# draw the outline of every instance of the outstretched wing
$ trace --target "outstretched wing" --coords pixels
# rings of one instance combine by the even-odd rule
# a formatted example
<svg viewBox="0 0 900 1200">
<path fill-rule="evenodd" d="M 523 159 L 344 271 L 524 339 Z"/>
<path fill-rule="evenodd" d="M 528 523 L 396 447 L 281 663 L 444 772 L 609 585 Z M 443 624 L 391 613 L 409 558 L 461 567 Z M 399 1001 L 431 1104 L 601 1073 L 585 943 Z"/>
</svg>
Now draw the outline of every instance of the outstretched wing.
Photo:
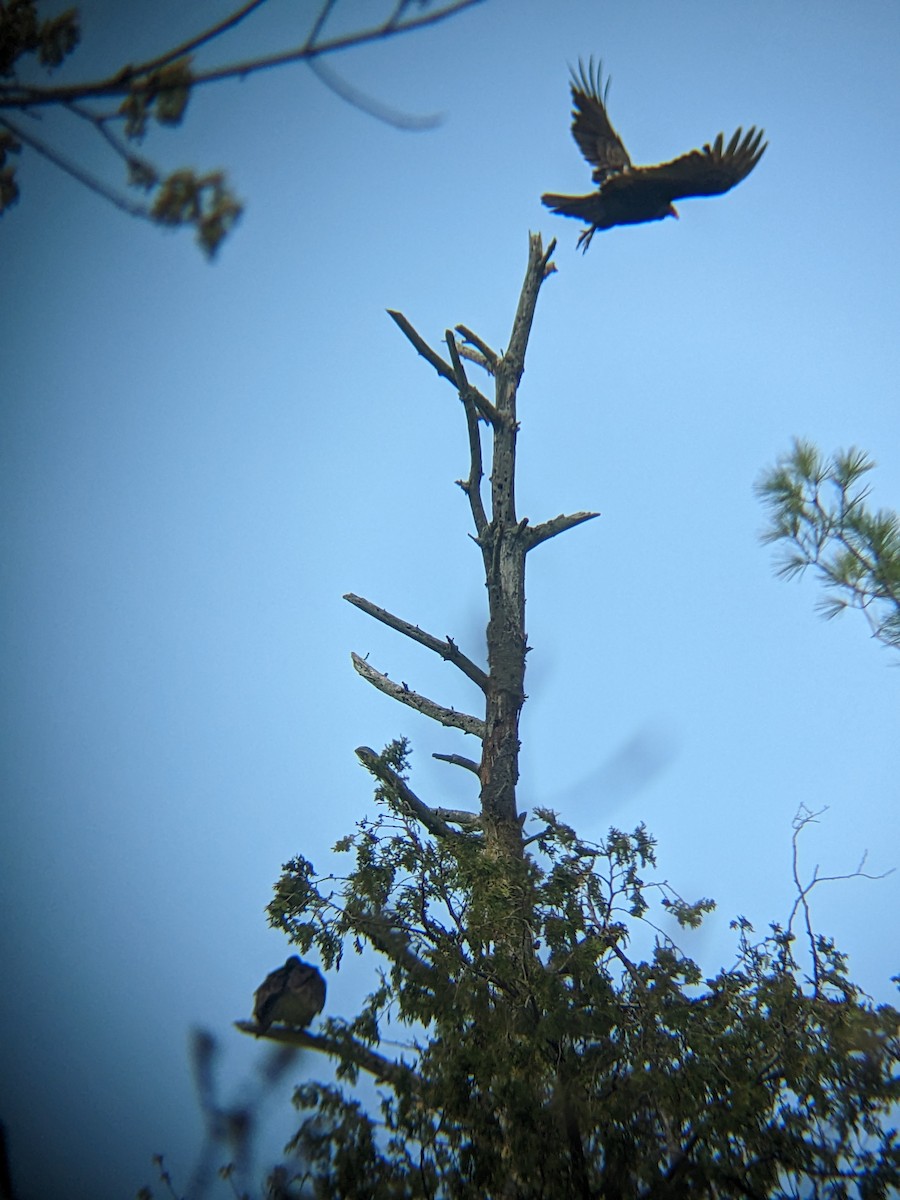
<svg viewBox="0 0 900 1200">
<path fill-rule="evenodd" d="M 631 166 L 631 160 L 619 136 L 612 126 L 606 113 L 605 102 L 609 86 L 609 79 L 603 89 L 601 85 L 602 63 L 598 63 L 596 72 L 592 57 L 587 68 L 580 60 L 578 74 L 573 69 L 571 86 L 573 105 L 572 133 L 585 159 L 594 166 L 593 181 L 599 184 L 612 173 L 619 172 Z"/>
<path fill-rule="evenodd" d="M 669 202 L 682 198 L 720 194 L 725 193 L 746 177 L 755 166 L 766 149 L 767 143 L 762 143 L 763 132 L 751 127 L 742 140 L 742 128 L 738 129 L 725 147 L 723 134 L 719 134 L 712 145 L 706 144 L 702 150 L 695 150 L 669 162 L 657 166 L 636 168 L 629 176 L 629 184 L 639 191 L 648 190 Z"/>
</svg>

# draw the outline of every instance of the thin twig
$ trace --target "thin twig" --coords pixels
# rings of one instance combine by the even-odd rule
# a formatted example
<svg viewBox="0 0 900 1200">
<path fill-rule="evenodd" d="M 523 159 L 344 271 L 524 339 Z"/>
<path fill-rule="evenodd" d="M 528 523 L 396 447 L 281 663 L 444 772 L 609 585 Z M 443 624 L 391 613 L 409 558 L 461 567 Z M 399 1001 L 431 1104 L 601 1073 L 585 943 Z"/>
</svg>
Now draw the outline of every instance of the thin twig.
<svg viewBox="0 0 900 1200">
<path fill-rule="evenodd" d="M 131 66 L 127 69 L 129 74 L 125 78 L 132 79 L 158 70 L 188 55 L 233 28 L 258 8 L 265 4 L 268 0 L 249 0 L 242 7 L 204 32 L 194 36 L 159 56 L 135 67 Z"/>
<path fill-rule="evenodd" d="M 455 0 L 447 7 L 417 16 L 401 24 L 383 23 L 365 30 L 340 36 L 312 45 L 307 42 L 295 49 L 193 73 L 191 77 L 191 86 L 208 84 L 232 78 L 244 78 L 253 73 L 323 56 L 378 41 L 436 24 L 484 0 Z M 130 66 L 105 79 L 81 84 L 60 85 L 46 88 L 20 85 L 0 88 L 0 108 L 17 108 L 47 105 L 75 99 L 128 94 L 151 83 L 144 77 L 187 53 L 185 48 L 201 44 L 218 35 L 218 26 L 171 51 L 135 66 Z M 240 20 L 251 10 L 248 5 L 233 18 Z M 232 17 L 222 23 L 227 27 Z"/>
<path fill-rule="evenodd" d="M 306 45 L 310 47 L 314 46 L 331 13 L 337 5 L 338 0 L 325 0 L 319 13 L 307 38 Z"/>
<path fill-rule="evenodd" d="M 151 213 L 147 206 L 129 200 L 109 187 L 76 163 L 39 139 L 27 133 L 16 123 L 5 117 L 0 117 L 0 125 L 10 131 L 13 135 L 88 189 L 99 195 L 127 214 L 151 220 Z"/>
<path fill-rule="evenodd" d="M 158 173 L 149 161 L 143 158 L 135 152 L 123 141 L 107 127 L 109 119 L 93 113 L 82 105 L 74 101 L 65 102 L 64 107 L 78 117 L 93 126 L 117 155 L 132 171 L 137 167 L 143 171 L 147 177 L 156 180 Z"/>
<path fill-rule="evenodd" d="M 878 875 L 863 871 L 868 852 L 864 852 L 856 871 L 829 876 L 820 875 L 818 864 L 814 868 L 810 881 L 805 885 L 801 884 L 799 868 L 799 835 L 807 825 L 818 822 L 818 818 L 827 811 L 828 805 L 815 811 L 809 809 L 802 803 L 793 821 L 792 850 L 792 872 L 797 894 L 787 925 L 787 931 L 791 932 L 798 910 L 802 908 L 804 923 L 813 969 L 813 990 L 818 995 L 821 984 L 821 973 L 817 940 L 814 931 L 810 907 L 807 897 L 820 883 L 859 878 L 874 880 L 882 879 L 893 873 L 893 868 Z"/>
</svg>

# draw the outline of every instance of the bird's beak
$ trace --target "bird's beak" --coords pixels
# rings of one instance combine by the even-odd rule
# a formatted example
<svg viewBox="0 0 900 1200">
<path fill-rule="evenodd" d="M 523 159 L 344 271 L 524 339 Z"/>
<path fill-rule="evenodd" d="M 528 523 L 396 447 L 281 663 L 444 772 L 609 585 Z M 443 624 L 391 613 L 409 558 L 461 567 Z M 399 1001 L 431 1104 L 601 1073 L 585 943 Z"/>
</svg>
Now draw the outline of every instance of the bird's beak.
<svg viewBox="0 0 900 1200">
<path fill-rule="evenodd" d="M 677 219 L 680 219 L 679 215 L 677 211 L 674 206 L 675 205 L 670 205 L 669 210 L 669 214 Z"/>
</svg>

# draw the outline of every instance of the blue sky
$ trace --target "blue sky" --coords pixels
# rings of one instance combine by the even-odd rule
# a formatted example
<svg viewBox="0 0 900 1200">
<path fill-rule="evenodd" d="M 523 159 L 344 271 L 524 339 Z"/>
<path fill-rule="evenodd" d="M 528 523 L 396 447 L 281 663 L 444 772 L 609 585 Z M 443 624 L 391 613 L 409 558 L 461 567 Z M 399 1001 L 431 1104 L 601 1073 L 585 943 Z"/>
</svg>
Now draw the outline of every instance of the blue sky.
<svg viewBox="0 0 900 1200">
<path fill-rule="evenodd" d="M 324 870 L 339 866 L 329 848 L 372 808 L 370 783 L 352 750 L 407 734 L 414 746 L 412 786 L 430 803 L 474 806 L 472 779 L 430 758 L 432 751 L 474 753 L 471 742 L 389 702 L 354 675 L 350 651 L 442 702 L 471 710 L 477 697 L 454 671 L 341 601 L 352 590 L 480 656 L 485 622 L 483 584 L 458 479 L 467 473 L 466 435 L 456 395 L 413 352 L 384 312 L 398 307 L 434 345 L 459 321 L 502 349 L 523 277 L 529 229 L 559 239 L 556 274 L 542 290 L 520 400 L 519 512 L 534 521 L 589 507 L 603 516 L 534 552 L 528 581 L 529 699 L 523 721 L 522 806 L 554 806 L 587 837 L 644 820 L 659 840 L 660 873 L 686 896 L 713 895 L 720 910 L 686 945 L 710 972 L 732 958 L 728 919 L 784 920 L 792 902 L 790 824 L 799 803 L 830 810 L 802 841 L 803 870 L 834 874 L 897 866 L 897 671 L 857 615 L 826 624 L 815 615 L 816 586 L 775 581 L 752 482 L 800 434 L 829 451 L 855 443 L 876 458 L 874 504 L 900 505 L 897 405 L 900 251 L 896 227 L 899 10 L 895 5 L 662 3 L 487 3 L 426 33 L 342 55 L 330 65 L 387 105 L 446 119 L 431 133 L 398 132 L 345 105 L 299 66 L 199 92 L 180 131 L 151 134 L 146 149 L 166 166 L 227 167 L 247 213 L 212 266 L 184 233 L 167 235 L 127 218 L 29 154 L 21 165 L 22 202 L 0 224 L 5 771 L 0 863 L 4 964 L 0 1097 L 22 1200 L 121 1197 L 154 1180 L 150 1156 L 161 1150 L 182 1187 L 201 1133 L 185 1055 L 189 1028 L 201 1024 L 223 1039 L 226 1084 L 241 1079 L 263 1052 L 230 1027 L 250 1012 L 254 987 L 290 950 L 263 914 L 283 861 L 301 852 Z M 542 191 L 588 191 L 589 173 L 569 135 L 568 64 L 593 53 L 611 70 L 610 114 L 636 162 L 660 161 L 747 124 L 764 125 L 770 146 L 757 170 L 727 198 L 683 202 L 680 220 L 598 234 L 585 258 L 574 250 L 579 225 L 541 209 Z M 851 973 L 880 1000 L 891 1000 L 900 881 L 847 881 L 815 892 L 817 924 L 851 955 Z M 71 74 L 96 75 L 162 49 L 229 11 L 226 3 L 118 5 L 83 3 L 85 36 Z M 274 2 L 227 43 L 234 59 L 300 40 L 296 6 Z M 329 982 L 328 1013 L 349 1015 L 373 976 L 352 956 Z M 268 1162 L 293 1128 L 286 1099 L 273 1106 Z M 100 150 L 78 141 L 100 170 Z"/>
</svg>

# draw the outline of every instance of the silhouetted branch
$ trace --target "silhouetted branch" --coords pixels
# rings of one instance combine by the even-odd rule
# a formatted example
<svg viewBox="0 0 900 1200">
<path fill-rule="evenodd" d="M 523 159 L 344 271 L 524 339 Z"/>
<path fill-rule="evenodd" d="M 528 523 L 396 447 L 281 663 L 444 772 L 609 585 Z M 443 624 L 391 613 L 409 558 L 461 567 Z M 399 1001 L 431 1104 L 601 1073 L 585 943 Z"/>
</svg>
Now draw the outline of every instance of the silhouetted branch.
<svg viewBox="0 0 900 1200">
<path fill-rule="evenodd" d="M 123 96 L 150 89 L 155 85 L 151 77 L 218 37 L 244 19 L 266 0 L 252 1 L 206 31 L 156 57 L 137 64 L 130 64 L 112 75 L 100 80 L 46 87 L 16 83 L 0 86 L 0 108 L 30 108 L 104 96 Z M 380 24 L 322 41 L 318 40 L 324 20 L 334 6 L 327 2 L 320 11 L 309 36 L 300 46 L 288 51 L 227 64 L 191 74 L 191 86 L 218 82 L 233 78 L 243 79 L 251 74 L 289 64 L 317 58 L 434 25 L 484 0 L 453 0 L 441 8 L 415 16 L 405 21 L 397 20 L 397 12 Z"/>
<path fill-rule="evenodd" d="M 817 811 L 809 810 L 805 804 L 801 804 L 793 820 L 792 851 L 792 872 L 797 894 L 787 925 L 788 934 L 792 931 L 794 921 L 799 910 L 803 910 L 803 918 L 813 966 L 813 987 L 818 994 L 821 983 L 821 970 L 819 958 L 818 940 L 814 932 L 807 896 L 821 883 L 856 878 L 875 880 L 884 878 L 893 873 L 893 868 L 878 874 L 869 873 L 863 870 L 868 854 L 864 851 L 857 868 L 853 871 L 831 876 L 820 875 L 818 864 L 814 867 L 812 877 L 807 884 L 801 884 L 799 864 L 799 836 L 807 825 L 818 822 L 818 818 L 827 810 L 828 805 Z"/>
<path fill-rule="evenodd" d="M 6 128 L 11 134 L 81 184 L 129 215 L 143 218 L 150 219 L 150 209 L 148 205 L 132 201 L 104 183 L 91 173 L 44 141 L 25 131 L 19 124 L 4 116 L 0 120 L 0 127 Z"/>
<path fill-rule="evenodd" d="M 484 692 L 487 686 L 487 677 L 484 671 L 459 650 L 457 646 L 449 636 L 442 640 L 421 630 L 419 626 L 410 623 L 394 615 L 363 598 L 348 592 L 343 598 L 364 612 L 436 653 L 442 658 L 456 666 Z"/>
<path fill-rule="evenodd" d="M 392 318 L 420 355 L 426 359 L 440 375 L 456 386 L 456 377 L 450 365 L 444 360 L 430 347 L 402 313 L 398 311 L 387 309 L 388 315 Z"/>
<path fill-rule="evenodd" d="M 429 362 L 439 374 L 459 390 L 460 379 L 455 370 L 434 350 L 427 343 L 403 314 L 398 311 L 387 309 L 388 313 L 421 356 Z M 483 416 L 493 423 L 497 418 L 496 410 L 482 393 L 475 386 L 465 382 L 465 394 L 470 396 Z"/>
<path fill-rule="evenodd" d="M 313 1049 L 343 1061 L 349 1060 L 360 1069 L 365 1071 L 378 1081 L 384 1081 L 400 1086 L 417 1085 L 420 1079 L 413 1069 L 379 1054 L 350 1036 L 338 1038 L 326 1035 L 316 1035 L 303 1030 L 280 1026 L 271 1026 L 265 1032 L 253 1021 L 239 1020 L 234 1022 L 234 1026 L 243 1033 L 299 1048 Z"/>
<path fill-rule="evenodd" d="M 113 122 L 120 124 L 128 142 L 142 140 L 151 121 L 170 128 L 181 123 L 195 86 L 246 76 L 275 67 L 305 61 L 324 84 L 347 102 L 379 120 L 406 130 L 434 128 L 440 116 L 412 116 L 373 99 L 337 75 L 323 62 L 327 55 L 430 26 L 482 1 L 450 0 L 426 12 L 427 0 L 414 12 L 406 0 L 394 5 L 388 17 L 376 25 L 326 38 L 323 31 L 338 7 L 337 0 L 326 0 L 317 7 L 306 40 L 291 50 L 197 70 L 192 56 L 228 32 L 261 7 L 265 0 L 249 0 L 230 15 L 161 54 L 137 63 L 131 63 L 100 79 L 47 86 L 17 79 L 18 63 L 35 55 L 43 66 L 58 67 L 75 49 L 81 36 L 78 10 L 68 9 L 30 34 L 27 19 L 3 16 L 5 78 L 0 78 L 0 111 L 17 110 L 39 116 L 39 109 L 62 108 L 88 122 L 128 167 L 128 186 L 155 192 L 152 203 L 135 202 L 43 137 L 37 137 L 4 117 L 0 126 L 17 140 L 0 148 L 18 151 L 24 144 L 122 212 L 167 227 L 191 225 L 204 252 L 211 258 L 243 209 L 220 170 L 199 174 L 189 167 L 168 174 L 118 141 L 108 127 Z M 12 166 L 6 166 L 0 194 L 0 214 L 20 197 Z"/>
</svg>

